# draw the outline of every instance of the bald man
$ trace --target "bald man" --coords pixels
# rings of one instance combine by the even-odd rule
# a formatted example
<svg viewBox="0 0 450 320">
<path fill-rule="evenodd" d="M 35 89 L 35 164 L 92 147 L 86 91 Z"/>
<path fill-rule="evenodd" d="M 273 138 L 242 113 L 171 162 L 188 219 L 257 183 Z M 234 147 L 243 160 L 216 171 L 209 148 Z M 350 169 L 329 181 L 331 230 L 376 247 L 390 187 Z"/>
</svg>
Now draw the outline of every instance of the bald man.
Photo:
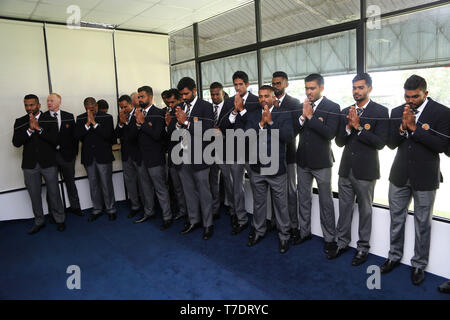
<svg viewBox="0 0 450 320">
<path fill-rule="evenodd" d="M 75 124 L 74 115 L 60 109 L 62 100 L 60 95 L 56 93 L 51 93 L 47 99 L 47 104 L 48 110 L 45 114 L 57 119 L 58 127 L 58 144 L 56 147 L 56 158 L 59 172 L 61 173 L 66 186 L 70 204 L 70 207 L 66 209 L 67 212 L 71 212 L 79 216 L 83 216 L 80 205 L 77 188 L 75 184 L 75 160 L 78 153 L 78 141 L 75 137 Z"/>
</svg>

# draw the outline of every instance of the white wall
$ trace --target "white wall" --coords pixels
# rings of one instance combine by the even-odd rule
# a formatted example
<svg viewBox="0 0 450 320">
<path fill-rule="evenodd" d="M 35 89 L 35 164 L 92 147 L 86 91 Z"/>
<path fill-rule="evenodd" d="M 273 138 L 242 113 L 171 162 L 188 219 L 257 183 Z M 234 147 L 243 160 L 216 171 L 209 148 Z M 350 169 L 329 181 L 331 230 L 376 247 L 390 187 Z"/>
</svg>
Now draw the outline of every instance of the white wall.
<svg viewBox="0 0 450 320">
<path fill-rule="evenodd" d="M 78 115 L 84 112 L 83 99 L 89 96 L 99 99 L 105 99 L 110 107 L 109 112 L 117 122 L 116 78 L 114 60 L 116 54 L 117 78 L 120 93 L 130 93 L 145 84 L 152 86 L 157 96 L 157 103 L 161 102 L 160 93 L 170 87 L 170 76 L 168 42 L 168 36 L 85 28 L 77 29 L 69 29 L 64 26 L 27 22 L 18 22 L 0 19 L 0 40 L 4 45 L 0 53 L 0 107 L 5 116 L 0 119 L 0 176 L 0 192 L 24 188 L 24 180 L 21 168 L 22 148 L 16 148 L 12 145 L 13 125 L 15 119 L 24 115 L 23 97 L 27 94 L 33 93 L 39 96 L 43 112 L 47 111 L 46 99 L 50 89 L 48 82 L 44 35 L 45 28 L 52 91 L 62 95 L 62 109 Z M 0 221 L 21 217 L 22 213 L 16 210 L 12 216 L 4 210 L 0 210 Z M 86 173 L 80 162 L 79 155 L 76 164 L 76 177 L 85 177 Z M 115 151 L 114 155 L 116 159 L 113 164 L 113 171 L 121 170 L 120 152 Z M 0 195 L 3 199 L 10 197 L 6 194 Z M 113 36 L 115 41 L 115 52 L 113 44 Z M 29 204 L 20 204 L 20 208 Z"/>
</svg>

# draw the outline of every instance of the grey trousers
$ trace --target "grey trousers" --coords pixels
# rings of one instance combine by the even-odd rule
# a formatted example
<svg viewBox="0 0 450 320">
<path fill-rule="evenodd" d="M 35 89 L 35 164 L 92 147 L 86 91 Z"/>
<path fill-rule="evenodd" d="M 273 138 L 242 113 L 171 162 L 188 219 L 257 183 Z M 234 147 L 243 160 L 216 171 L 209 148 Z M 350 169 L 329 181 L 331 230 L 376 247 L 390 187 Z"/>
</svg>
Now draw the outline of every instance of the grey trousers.
<svg viewBox="0 0 450 320">
<path fill-rule="evenodd" d="M 42 186 L 42 177 L 43 177 L 46 185 L 50 211 L 56 223 L 63 223 L 65 220 L 65 214 L 59 190 L 58 182 L 57 167 L 41 168 L 38 163 L 34 169 L 23 169 L 24 181 L 31 200 L 33 212 L 35 219 L 35 224 L 39 226 L 44 224 L 45 220 L 43 211 L 41 194 Z"/>
<path fill-rule="evenodd" d="M 210 169 L 208 168 L 198 171 L 194 170 L 192 165 L 184 164 L 179 167 L 179 176 L 180 176 L 185 196 L 189 220 L 191 224 L 203 223 L 203 227 L 209 227 L 213 225 L 212 206 L 213 198 L 212 198 L 209 180 L 209 175 Z"/>
<path fill-rule="evenodd" d="M 257 235 L 264 236 L 267 229 L 266 223 L 267 209 L 267 195 L 269 188 L 271 193 L 271 194 L 274 205 L 274 215 L 277 223 L 279 240 L 289 240 L 290 236 L 290 221 L 287 202 L 287 174 L 284 174 L 276 176 L 268 176 L 262 175 L 253 171 L 251 174 L 251 184 L 253 195 L 254 204 L 253 213 L 252 225 Z"/>
<path fill-rule="evenodd" d="M 93 163 L 85 167 L 88 176 L 91 198 L 93 205 L 93 209 L 92 213 L 96 215 L 101 213 L 103 208 L 103 201 L 105 206 L 107 214 L 114 214 L 117 212 L 116 208 L 114 191 L 113 187 L 112 176 L 112 163 L 104 164 L 98 164 L 94 158 Z"/>
<path fill-rule="evenodd" d="M 144 207 L 144 216 L 152 217 L 155 213 L 154 209 L 155 197 L 155 192 L 153 184 L 150 179 L 148 170 L 143 163 L 137 166 L 138 176 L 138 181 L 140 194 Z"/>
<path fill-rule="evenodd" d="M 337 245 L 341 248 L 347 247 L 351 240 L 351 226 L 352 222 L 355 197 L 358 199 L 359 219 L 359 239 L 357 242 L 357 251 L 368 252 L 370 248 L 369 240 L 370 240 L 372 225 L 372 205 L 376 180 L 369 181 L 356 179 L 350 170 L 349 177 L 344 177 L 340 176 L 338 181 L 339 195 L 339 217 L 336 231 Z"/>
<path fill-rule="evenodd" d="M 317 169 L 302 168 L 297 166 L 298 187 L 299 215 L 300 233 L 303 238 L 311 233 L 311 214 L 312 192 L 312 186 L 313 178 L 315 178 L 317 182 L 319 193 L 320 219 L 322 229 L 325 243 L 335 241 L 335 216 L 331 186 L 331 168 Z"/>
<path fill-rule="evenodd" d="M 169 169 L 173 187 L 176 198 L 177 204 L 178 202 L 179 214 L 182 215 L 186 215 L 187 213 L 187 207 L 183 189 L 178 170 L 174 167 L 170 167 Z"/>
<path fill-rule="evenodd" d="M 233 197 L 234 199 L 231 171 L 230 165 L 224 164 L 215 164 L 210 167 L 210 179 L 211 191 L 213 199 L 213 214 L 218 214 L 220 207 L 220 174 L 221 172 L 224 180 L 225 194 L 225 198 L 229 200 L 230 204 L 230 211 L 231 215 L 235 215 Z"/>
<path fill-rule="evenodd" d="M 153 185 L 154 191 L 159 201 L 162 210 L 163 220 L 168 221 L 172 219 L 172 214 L 170 204 L 170 198 L 168 190 L 167 177 L 167 171 L 164 165 L 160 165 L 162 166 L 158 166 L 152 167 L 147 169 L 151 184 Z"/>
<path fill-rule="evenodd" d="M 245 194 L 243 185 L 244 179 L 244 174 L 245 164 L 229 164 L 230 169 L 232 178 L 232 190 L 234 203 L 233 208 L 238 220 L 239 225 L 245 225 L 248 221 L 248 217 L 247 212 L 245 206 Z M 248 170 L 249 176 L 251 175 L 250 170 Z"/>
<path fill-rule="evenodd" d="M 141 208 L 141 203 L 139 198 L 138 177 L 138 166 L 134 160 L 129 157 L 126 161 L 122 161 L 123 172 L 123 176 L 128 195 L 131 205 L 131 210 L 137 210 Z"/>
<path fill-rule="evenodd" d="M 414 199 L 414 216 L 415 236 L 414 255 L 411 260 L 411 265 L 416 268 L 424 269 L 428 265 L 431 233 L 431 227 L 433 207 L 436 194 L 436 190 L 430 191 L 414 191 L 409 184 L 403 187 L 398 187 L 390 183 L 389 190 L 389 203 L 391 220 L 390 231 L 390 244 L 389 259 L 396 261 L 400 261 L 403 255 L 404 240 L 405 224 L 408 213 L 408 208 L 413 197 Z"/>
<path fill-rule="evenodd" d="M 56 157 L 58 168 L 62 174 L 67 191 L 69 199 L 70 205 L 73 209 L 80 209 L 80 204 L 79 200 L 78 191 L 75 182 L 75 159 L 71 161 L 65 161 L 59 152 L 57 152 Z"/>
<path fill-rule="evenodd" d="M 290 229 L 298 229 L 299 225 L 298 221 L 298 217 L 297 184 L 297 167 L 296 163 L 287 165 L 287 196 L 288 208 L 290 220 Z"/>
</svg>

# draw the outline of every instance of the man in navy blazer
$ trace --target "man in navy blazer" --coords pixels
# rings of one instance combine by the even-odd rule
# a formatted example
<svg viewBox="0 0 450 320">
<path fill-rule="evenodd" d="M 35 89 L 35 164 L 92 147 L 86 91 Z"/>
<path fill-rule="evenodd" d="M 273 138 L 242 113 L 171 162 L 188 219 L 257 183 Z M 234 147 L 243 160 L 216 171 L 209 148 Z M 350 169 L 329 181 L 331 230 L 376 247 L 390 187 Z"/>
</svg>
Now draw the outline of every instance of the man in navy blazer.
<svg viewBox="0 0 450 320">
<path fill-rule="evenodd" d="M 93 208 L 92 213 L 87 220 L 90 222 L 95 221 L 103 214 L 102 210 L 104 205 L 111 221 L 116 219 L 116 211 L 115 198 L 112 180 L 112 162 L 115 160 L 112 152 L 112 146 L 116 140 L 112 116 L 98 110 L 98 106 L 94 97 L 89 97 L 84 100 L 84 105 L 86 112 L 78 116 L 76 122 L 75 137 L 82 142 L 81 158 L 81 162 L 85 167 L 88 177 Z"/>
<path fill-rule="evenodd" d="M 254 203 L 253 208 L 252 232 L 249 235 L 248 246 L 253 246 L 263 239 L 267 230 L 266 220 L 267 208 L 267 193 L 269 187 L 270 189 L 274 205 L 274 216 L 277 222 L 279 241 L 279 249 L 281 253 L 285 253 L 289 249 L 290 229 L 290 221 L 287 202 L 287 177 L 286 146 L 292 139 L 294 135 L 291 116 L 287 113 L 282 112 L 280 108 L 275 108 L 274 103 L 276 100 L 273 87 L 265 85 L 259 89 L 259 101 L 261 108 L 249 112 L 243 120 L 245 130 L 255 130 L 257 137 L 257 159 L 256 163 L 250 162 L 250 178 L 253 194 Z M 268 164 L 264 164 L 261 158 L 264 154 L 272 159 Z M 267 141 L 260 142 L 262 138 L 260 134 L 267 134 Z M 273 163 L 275 157 L 278 156 L 278 163 Z M 272 149 L 274 146 L 279 148 Z"/>
<path fill-rule="evenodd" d="M 245 120 L 247 112 L 259 109 L 257 97 L 247 90 L 250 85 L 248 75 L 242 71 L 236 71 L 233 75 L 233 82 L 236 94 L 227 100 L 223 108 L 226 115 L 220 123 L 219 127 L 224 134 L 228 130 L 245 129 L 239 124 L 244 123 L 240 120 Z M 245 205 L 245 194 L 243 185 L 244 179 L 244 169 L 247 169 L 247 172 L 250 176 L 251 170 L 245 164 L 248 160 L 248 146 L 245 142 L 245 150 L 243 154 L 238 154 L 238 139 L 234 137 L 234 157 L 226 154 L 227 163 L 229 164 L 232 177 L 233 201 L 234 201 L 231 219 L 232 229 L 232 234 L 237 235 L 248 227 L 248 217 Z"/>
<path fill-rule="evenodd" d="M 357 243 L 357 251 L 352 261 L 353 267 L 363 264 L 367 259 L 370 247 L 370 241 L 372 222 L 372 205 L 376 180 L 380 178 L 380 167 L 378 153 L 387 144 L 389 129 L 389 114 L 387 108 L 376 103 L 369 98 L 372 90 L 372 80 L 369 74 L 363 73 L 355 76 L 353 80 L 353 96 L 356 103 L 342 111 L 341 123 L 336 139 L 336 144 L 341 147 L 345 146 L 339 169 L 339 218 L 336 230 L 337 246 L 327 254 L 329 259 L 334 259 L 346 251 L 351 240 L 351 228 L 355 198 L 358 198 L 359 220 L 359 239 Z"/>
<path fill-rule="evenodd" d="M 320 220 L 325 243 L 324 250 L 327 255 L 331 248 L 336 247 L 335 236 L 335 216 L 331 186 L 331 176 L 334 159 L 331 148 L 331 142 L 335 137 L 339 128 L 340 110 L 339 105 L 321 95 L 324 89 L 324 78 L 318 74 L 311 74 L 305 78 L 305 89 L 307 98 L 302 105 L 302 111 L 295 122 L 295 129 L 300 136 L 297 152 L 298 197 L 299 205 L 299 214 L 300 238 L 293 244 L 299 244 L 311 239 L 311 195 L 313 178 L 317 181 L 319 193 Z"/>
<path fill-rule="evenodd" d="M 406 80 L 404 87 L 406 104 L 393 109 L 391 115 L 391 122 L 390 139 L 388 145 L 391 149 L 398 149 L 390 171 L 389 203 L 391 219 L 390 234 L 390 249 L 388 258 L 381 267 L 381 273 L 389 272 L 400 263 L 403 255 L 404 237 L 404 231 L 408 208 L 412 198 L 414 198 L 414 212 L 415 238 L 414 255 L 411 260 L 411 280 L 414 285 L 418 285 L 424 281 L 424 270 L 428 264 L 430 243 L 433 208 L 436 192 L 442 179 L 440 171 L 440 153 L 447 151 L 448 145 L 447 135 L 450 127 L 450 113 L 448 108 L 428 97 L 427 84 L 425 79 L 414 74 Z"/>
<path fill-rule="evenodd" d="M 205 162 L 203 156 L 203 152 L 209 142 L 203 141 L 203 134 L 214 125 L 212 104 L 197 97 L 197 88 L 194 80 L 188 77 L 180 79 L 177 87 L 184 102 L 182 106 L 178 106 L 176 110 L 176 116 L 173 120 L 175 124 L 168 133 L 171 137 L 177 130 L 180 135 L 182 140 L 179 145 L 180 162 L 179 173 L 186 201 L 188 216 L 188 220 L 180 234 L 188 234 L 198 228 L 203 224 L 204 230 L 203 239 L 207 240 L 211 238 L 213 234 L 213 217 L 212 206 L 213 200 L 209 181 L 210 165 Z M 196 150 L 200 150 L 202 154 L 195 155 Z M 202 136 L 197 136 L 199 132 Z"/>
<path fill-rule="evenodd" d="M 67 210 L 79 216 L 83 215 L 80 206 L 78 191 L 75 182 L 75 161 L 78 153 L 79 143 L 75 136 L 75 119 L 73 114 L 60 109 L 61 101 L 61 97 L 58 93 L 53 93 L 48 96 L 47 101 L 48 110 L 46 114 L 57 119 L 58 127 L 58 144 L 56 147 L 56 158 L 59 170 L 62 174 L 67 190 L 70 206 Z"/>
</svg>

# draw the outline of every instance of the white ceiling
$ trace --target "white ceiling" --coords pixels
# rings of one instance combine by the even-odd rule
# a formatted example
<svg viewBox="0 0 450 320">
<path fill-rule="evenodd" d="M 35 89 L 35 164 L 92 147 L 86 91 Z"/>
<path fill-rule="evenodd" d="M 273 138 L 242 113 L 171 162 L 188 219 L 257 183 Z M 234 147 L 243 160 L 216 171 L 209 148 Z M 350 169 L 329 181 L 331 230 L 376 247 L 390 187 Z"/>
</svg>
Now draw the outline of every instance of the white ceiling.
<svg viewBox="0 0 450 320">
<path fill-rule="evenodd" d="M 50 22 L 65 23 L 71 14 L 67 12 L 67 8 L 72 5 L 77 5 L 81 9 L 81 22 L 117 25 L 117 28 L 165 33 L 169 33 L 178 30 L 249 2 L 251 0 L 0 0 L 0 16 Z"/>
</svg>

